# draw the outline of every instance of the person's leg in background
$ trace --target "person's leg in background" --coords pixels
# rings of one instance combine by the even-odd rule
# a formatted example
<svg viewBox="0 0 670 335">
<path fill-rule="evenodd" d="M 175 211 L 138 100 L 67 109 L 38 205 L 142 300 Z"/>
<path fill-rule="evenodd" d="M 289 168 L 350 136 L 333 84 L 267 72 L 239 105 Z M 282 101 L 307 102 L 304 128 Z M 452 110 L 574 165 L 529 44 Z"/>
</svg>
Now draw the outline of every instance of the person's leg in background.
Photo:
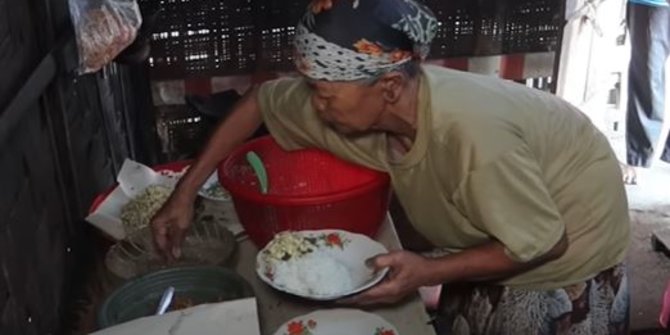
<svg viewBox="0 0 670 335">
<path fill-rule="evenodd" d="M 636 4 L 628 4 L 628 24 L 631 41 L 631 58 L 629 66 L 629 80 L 627 114 L 626 124 L 627 160 L 628 167 L 624 171 L 624 180 L 629 183 L 635 183 L 635 174 L 634 167 L 649 167 L 654 154 L 654 148 L 657 144 L 662 130 L 665 105 L 665 63 L 670 53 L 670 7 L 659 7 Z M 666 144 L 666 151 L 670 157 L 670 151 Z"/>
</svg>

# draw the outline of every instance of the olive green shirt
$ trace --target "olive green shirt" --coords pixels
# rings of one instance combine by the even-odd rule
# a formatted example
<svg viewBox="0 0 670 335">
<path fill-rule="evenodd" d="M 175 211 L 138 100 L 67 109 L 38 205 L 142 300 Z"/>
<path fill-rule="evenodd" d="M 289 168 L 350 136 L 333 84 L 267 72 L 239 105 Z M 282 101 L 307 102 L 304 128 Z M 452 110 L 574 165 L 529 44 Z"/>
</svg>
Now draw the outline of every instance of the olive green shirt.
<svg viewBox="0 0 670 335">
<path fill-rule="evenodd" d="M 287 149 L 314 147 L 325 149 L 347 160 L 389 173 L 400 201 L 415 228 L 436 246 L 455 253 L 496 239 L 505 245 L 507 255 L 516 261 L 527 262 L 545 254 L 567 233 L 569 248 L 563 256 L 531 270 L 502 281 L 504 285 L 536 289 L 561 287 L 585 280 L 623 261 L 629 239 L 629 222 L 627 202 L 618 162 L 606 139 L 578 109 L 552 95 L 501 79 L 424 65 L 420 84 L 417 134 L 410 151 L 398 160 L 389 160 L 386 134 L 379 132 L 353 138 L 339 134 L 318 118 L 310 103 L 310 89 L 302 78 L 281 79 L 264 84 L 259 91 L 259 103 L 266 125 L 281 146 Z"/>
</svg>

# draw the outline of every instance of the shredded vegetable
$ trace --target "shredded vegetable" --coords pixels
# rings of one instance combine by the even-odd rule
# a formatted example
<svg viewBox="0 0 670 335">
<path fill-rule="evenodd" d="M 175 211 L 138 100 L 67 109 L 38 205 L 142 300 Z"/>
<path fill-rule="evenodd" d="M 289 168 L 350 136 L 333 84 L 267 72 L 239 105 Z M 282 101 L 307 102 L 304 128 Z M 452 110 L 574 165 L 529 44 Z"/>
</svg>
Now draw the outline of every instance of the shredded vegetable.
<svg viewBox="0 0 670 335">
<path fill-rule="evenodd" d="M 151 220 L 156 213 L 168 199 L 173 189 L 160 185 L 150 185 L 142 193 L 135 198 L 131 200 L 122 208 L 121 214 L 121 218 L 126 234 L 145 227 L 149 225 Z"/>
<path fill-rule="evenodd" d="M 275 236 L 275 238 L 271 241 L 269 246 L 265 251 L 267 256 L 273 259 L 286 261 L 292 258 L 298 258 L 308 253 L 313 252 L 315 245 L 314 241 L 303 237 L 301 235 L 290 232 L 282 232 Z"/>
</svg>

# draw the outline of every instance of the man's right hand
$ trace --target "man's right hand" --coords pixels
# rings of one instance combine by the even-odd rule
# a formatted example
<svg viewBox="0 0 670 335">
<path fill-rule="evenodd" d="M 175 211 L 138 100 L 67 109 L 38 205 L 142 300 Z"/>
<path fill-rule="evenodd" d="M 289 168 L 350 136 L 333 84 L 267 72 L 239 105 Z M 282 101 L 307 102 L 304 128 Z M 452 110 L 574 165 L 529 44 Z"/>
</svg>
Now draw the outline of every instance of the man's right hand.
<svg viewBox="0 0 670 335">
<path fill-rule="evenodd" d="M 151 224 L 155 244 L 159 251 L 169 260 L 173 260 L 180 257 L 181 253 L 181 244 L 187 231 L 192 223 L 194 210 L 194 201 L 187 198 L 183 198 L 179 196 L 179 190 L 175 190 L 175 192 L 166 202 L 153 218 Z"/>
<path fill-rule="evenodd" d="M 198 190 L 213 172 L 218 164 L 238 145 L 242 143 L 254 133 L 262 123 L 262 116 L 257 102 L 258 86 L 253 86 L 235 106 L 225 121 L 220 123 L 199 156 L 179 182 L 172 195 L 154 217 L 151 223 L 155 244 L 159 250 L 170 260 L 179 257 L 181 252 L 180 247 L 186 232 L 192 223 L 194 211 L 194 204 Z"/>
</svg>

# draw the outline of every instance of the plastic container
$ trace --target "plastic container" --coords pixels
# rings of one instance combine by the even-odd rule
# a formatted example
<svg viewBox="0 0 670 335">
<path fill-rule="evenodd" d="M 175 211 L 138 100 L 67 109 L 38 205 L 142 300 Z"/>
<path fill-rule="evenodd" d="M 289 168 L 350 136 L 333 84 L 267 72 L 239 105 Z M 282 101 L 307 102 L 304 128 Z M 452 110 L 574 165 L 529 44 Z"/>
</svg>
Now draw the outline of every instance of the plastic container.
<svg viewBox="0 0 670 335">
<path fill-rule="evenodd" d="M 110 272 L 120 278 L 127 279 L 168 268 L 177 267 L 210 265 L 215 266 L 228 266 L 237 246 L 234 235 L 220 223 L 213 220 L 207 220 L 201 219 L 194 222 L 186 233 L 181 245 L 181 255 L 178 259 L 167 263 L 162 254 L 155 249 L 151 227 L 145 227 L 131 234 L 111 247 L 107 252 L 105 259 L 105 265 Z"/>
<path fill-rule="evenodd" d="M 172 268 L 152 273 L 132 280 L 113 292 L 105 301 L 98 311 L 98 324 L 101 328 L 105 328 L 146 316 L 153 315 L 162 294 L 170 286 L 175 288 L 175 304 L 177 299 L 187 298 L 193 305 L 241 299 L 254 296 L 251 286 L 239 275 L 232 270 L 213 266 L 190 267 Z"/>
<path fill-rule="evenodd" d="M 257 246 L 263 247 L 276 233 L 287 230 L 341 229 L 374 237 L 385 217 L 390 197 L 390 185 L 388 175 L 384 173 L 346 162 L 325 151 L 317 149 L 308 149 L 289 152 L 285 151 L 270 137 L 264 137 L 246 143 L 236 149 L 220 165 L 218 170 L 220 183 L 230 192 L 240 221 L 251 239 Z M 249 150 L 257 153 L 263 161 L 268 174 L 269 188 L 267 194 L 261 194 L 256 176 L 244 157 Z"/>
</svg>

